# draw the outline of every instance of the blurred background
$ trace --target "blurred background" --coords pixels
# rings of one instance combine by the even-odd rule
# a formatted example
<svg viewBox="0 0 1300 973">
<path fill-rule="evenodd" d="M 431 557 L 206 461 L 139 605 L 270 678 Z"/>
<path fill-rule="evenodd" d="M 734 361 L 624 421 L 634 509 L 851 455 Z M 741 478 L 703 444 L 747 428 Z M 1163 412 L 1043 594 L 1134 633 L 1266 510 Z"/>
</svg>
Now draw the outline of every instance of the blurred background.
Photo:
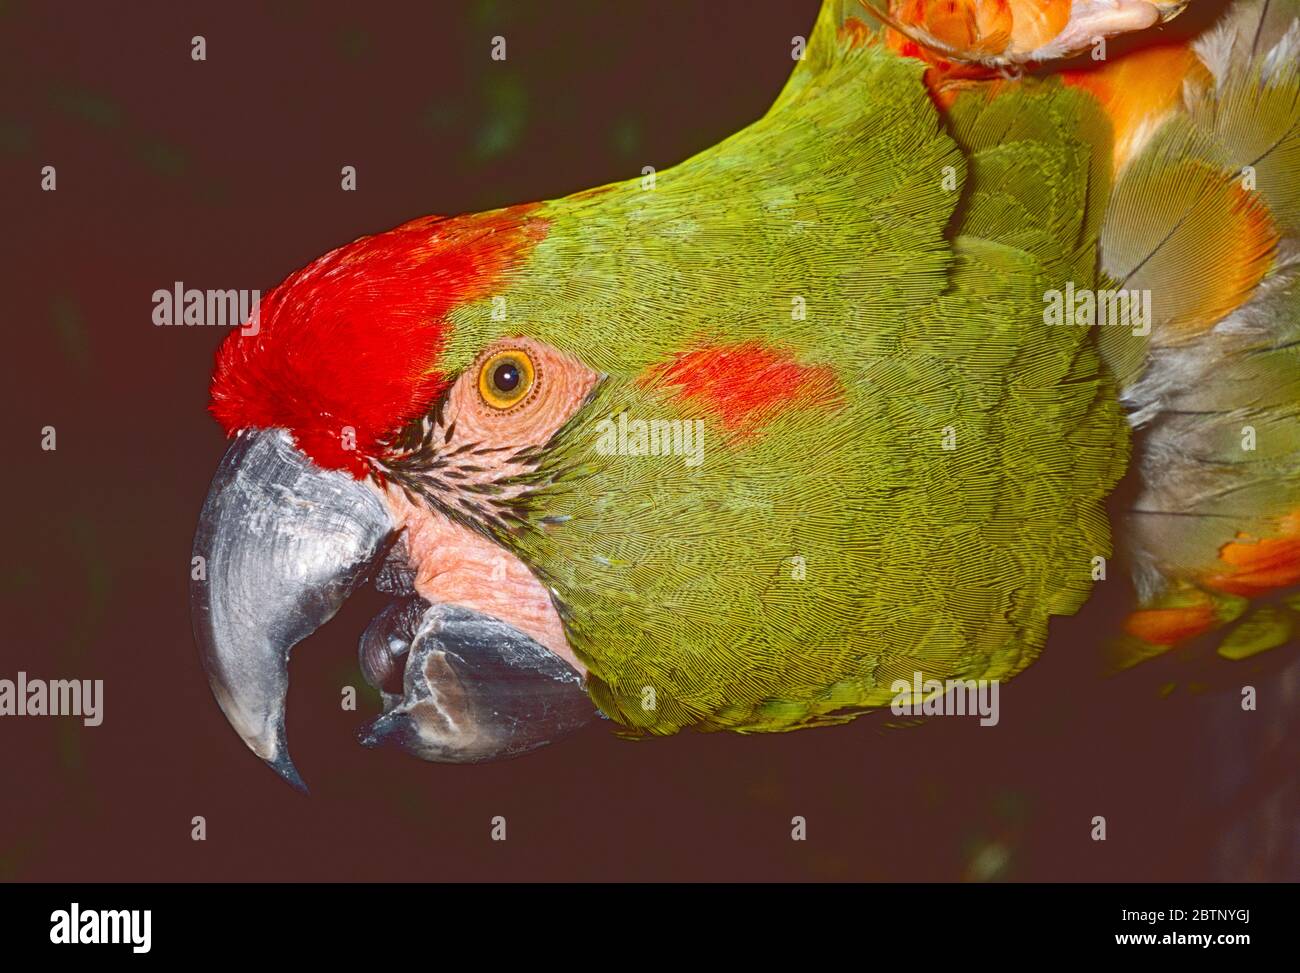
<svg viewBox="0 0 1300 973">
<path fill-rule="evenodd" d="M 596 2 L 81 4 L 0 1 L 0 237 L 3 241 L 4 552 L 0 564 L 0 677 L 104 679 L 104 723 L 92 729 L 71 718 L 0 718 L 0 880 L 585 880 L 590 879 L 1171 881 L 1297 879 L 1297 737 L 1300 673 L 1293 648 L 1275 650 L 1254 667 L 1206 666 L 1187 654 L 1102 680 L 1099 648 L 1125 612 L 1129 593 L 1117 567 L 1080 616 L 1057 620 L 1044 658 L 1002 690 L 999 726 L 952 718 L 896 730 L 874 715 L 843 727 L 764 737 L 694 734 L 633 744 L 613 737 L 606 723 L 522 760 L 475 767 L 441 766 L 359 747 L 354 731 L 380 708 L 356 666 L 356 639 L 383 599 L 365 591 L 293 655 L 288 735 L 312 796 L 297 795 L 243 747 L 211 698 L 189 630 L 188 579 L 194 526 L 224 439 L 205 411 L 213 352 L 225 329 L 153 326 L 152 292 L 174 286 L 263 290 L 331 247 L 427 213 L 451 214 L 566 194 L 676 163 L 761 116 L 791 71 L 791 37 L 809 34 L 819 0 Z M 358 712 L 340 710 L 341 686 L 359 688 Z M 40 168 L 57 166 L 57 192 L 40 192 Z M 357 192 L 340 192 L 341 166 L 357 167 Z M 507 817 L 508 841 L 489 841 L 492 816 Z M 1257 687 L 1258 711 L 1241 711 L 1241 688 Z M 492 36 L 507 38 L 507 61 L 490 60 Z M 57 428 L 57 451 L 41 451 L 42 427 Z M 807 819 L 807 841 L 790 840 L 793 816 Z M 191 61 L 192 36 L 205 37 L 207 61 Z M 1093 817 L 1106 817 L 1107 841 L 1091 840 Z M 207 840 L 190 840 L 194 816 L 206 818 Z"/>
</svg>

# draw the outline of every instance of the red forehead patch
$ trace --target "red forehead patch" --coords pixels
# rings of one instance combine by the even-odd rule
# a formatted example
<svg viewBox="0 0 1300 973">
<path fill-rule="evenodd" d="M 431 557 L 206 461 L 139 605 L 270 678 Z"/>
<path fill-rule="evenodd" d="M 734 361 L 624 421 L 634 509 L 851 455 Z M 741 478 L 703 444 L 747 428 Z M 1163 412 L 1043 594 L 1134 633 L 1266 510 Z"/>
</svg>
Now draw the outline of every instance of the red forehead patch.
<svg viewBox="0 0 1300 973">
<path fill-rule="evenodd" d="M 792 351 L 756 341 L 729 345 L 715 344 L 696 346 L 649 370 L 641 383 L 647 387 L 670 389 L 680 401 L 701 407 L 719 419 L 726 430 L 739 438 L 748 437 L 779 416 L 796 407 L 836 406 L 843 399 L 839 378 L 831 367 L 802 364 L 796 360 Z"/>
<path fill-rule="evenodd" d="M 289 277 L 261 300 L 257 334 L 230 333 L 219 348 L 211 388 L 211 412 L 231 436 L 242 428 L 283 427 L 291 431 L 298 446 L 322 468 L 345 469 L 359 478 L 369 472 L 366 457 L 376 454 L 380 441 L 425 411 L 450 380 L 436 365 L 449 336 L 448 314 L 458 307 L 493 295 L 505 272 L 519 264 L 546 233 L 546 221 L 530 216 L 537 203 L 486 214 L 452 218 L 424 217 L 334 250 Z"/>
</svg>

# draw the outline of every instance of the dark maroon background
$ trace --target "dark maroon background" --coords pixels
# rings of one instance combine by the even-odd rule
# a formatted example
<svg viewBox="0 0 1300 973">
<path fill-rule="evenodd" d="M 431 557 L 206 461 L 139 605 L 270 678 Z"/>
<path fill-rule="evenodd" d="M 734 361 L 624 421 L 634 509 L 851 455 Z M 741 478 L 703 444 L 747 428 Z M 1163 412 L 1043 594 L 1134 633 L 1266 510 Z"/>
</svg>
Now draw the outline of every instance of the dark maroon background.
<svg viewBox="0 0 1300 973">
<path fill-rule="evenodd" d="M 72 719 L 0 719 L 0 878 L 24 880 L 349 879 L 567 879 L 1170 880 L 1296 878 L 1295 725 L 1300 669 L 1206 676 L 1183 660 L 1165 660 L 1111 681 L 1098 678 L 1099 647 L 1126 605 L 1126 584 L 1113 576 L 1080 617 L 1058 621 L 1045 658 L 1002 690 L 1002 725 L 990 730 L 958 718 L 892 731 L 874 716 L 840 728 L 773 736 L 692 735 L 629 744 L 600 726 L 526 759 L 477 767 L 427 765 L 397 753 L 363 751 L 352 733 L 378 706 L 367 689 L 357 713 L 339 710 L 340 686 L 362 686 L 354 645 L 380 597 L 365 592 L 294 655 L 288 738 L 313 795 L 297 795 L 245 750 L 211 699 L 189 631 L 188 570 L 194 523 L 224 440 L 204 409 L 217 328 L 157 328 L 150 322 L 152 291 L 173 286 L 266 289 L 327 248 L 412 218 L 553 197 L 680 161 L 761 115 L 791 70 L 790 37 L 810 30 L 818 2 L 375 3 L 49 4 L 0 0 L 0 181 L 4 319 L 4 543 L 0 677 L 105 679 L 105 723 L 91 729 Z M 1240 712 L 1241 683 L 1259 685 L 1259 713 Z M 341 165 L 359 168 L 358 192 L 339 191 Z M 43 164 L 57 165 L 58 192 L 39 191 Z M 508 818 L 509 841 L 489 841 L 491 816 Z M 190 61 L 191 35 L 207 37 L 208 61 Z M 508 39 L 506 63 L 488 59 L 493 34 Z M 1089 840 L 1092 816 L 1107 816 L 1109 840 Z M 807 818 L 809 840 L 790 841 L 791 816 Z M 40 451 L 40 429 L 57 427 L 58 451 Z M 190 840 L 192 816 L 207 818 L 208 840 Z M 1208 688 L 1188 692 L 1189 673 Z"/>
</svg>

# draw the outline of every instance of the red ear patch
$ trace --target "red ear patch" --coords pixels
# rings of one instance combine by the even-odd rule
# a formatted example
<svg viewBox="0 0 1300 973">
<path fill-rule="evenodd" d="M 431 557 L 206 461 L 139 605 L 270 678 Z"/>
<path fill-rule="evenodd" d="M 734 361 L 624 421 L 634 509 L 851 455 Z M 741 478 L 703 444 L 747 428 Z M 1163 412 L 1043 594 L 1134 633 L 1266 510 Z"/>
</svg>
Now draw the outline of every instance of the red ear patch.
<svg viewBox="0 0 1300 973">
<path fill-rule="evenodd" d="M 257 334 L 231 333 L 218 348 L 209 409 L 230 435 L 246 427 L 284 427 L 291 431 L 298 446 L 322 468 L 345 469 L 360 478 L 370 471 L 367 459 L 378 451 L 380 441 L 425 411 L 450 380 L 437 366 L 448 337 L 447 315 L 455 308 L 490 296 L 501 285 L 504 272 L 520 264 L 546 232 L 547 222 L 530 216 L 537 203 L 486 214 L 451 218 L 425 217 L 334 250 L 289 277 L 261 300 Z"/>
<path fill-rule="evenodd" d="M 650 369 L 640 382 L 646 387 L 671 389 L 680 401 L 701 407 L 719 419 L 726 430 L 739 438 L 748 437 L 782 414 L 796 407 L 838 406 L 842 400 L 842 388 L 837 374 L 831 367 L 800 364 L 790 350 L 755 341 L 730 345 L 702 345 L 677 354 L 671 359 Z"/>
</svg>

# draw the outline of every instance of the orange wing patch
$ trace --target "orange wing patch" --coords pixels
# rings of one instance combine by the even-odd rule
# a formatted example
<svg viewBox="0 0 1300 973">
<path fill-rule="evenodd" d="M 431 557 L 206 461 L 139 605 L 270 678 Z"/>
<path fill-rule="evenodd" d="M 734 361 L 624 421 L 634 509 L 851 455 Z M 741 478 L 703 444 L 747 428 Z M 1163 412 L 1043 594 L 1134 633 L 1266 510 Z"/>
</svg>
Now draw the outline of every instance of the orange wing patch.
<svg viewBox="0 0 1300 973">
<path fill-rule="evenodd" d="M 1229 569 L 1205 579 L 1205 584 L 1215 589 L 1246 597 L 1254 597 L 1272 590 L 1300 584 L 1300 509 L 1283 518 L 1281 522 L 1281 537 L 1257 539 L 1241 533 L 1220 550 L 1220 559 Z"/>
<path fill-rule="evenodd" d="M 1128 634 L 1154 645 L 1171 646 L 1205 633 L 1217 624 L 1218 619 L 1212 604 L 1207 599 L 1204 603 L 1170 608 L 1150 609 L 1133 612 L 1125 621 L 1124 628 Z"/>
<path fill-rule="evenodd" d="M 1128 52 L 1118 59 L 1099 63 L 1095 66 L 1059 72 L 1063 83 L 1086 90 L 1096 97 L 1112 122 L 1114 137 L 1114 159 L 1116 172 L 1137 152 L 1166 116 L 1181 104 L 1184 81 L 1203 88 L 1211 83 L 1212 77 L 1187 42 L 1158 44 Z"/>
</svg>

